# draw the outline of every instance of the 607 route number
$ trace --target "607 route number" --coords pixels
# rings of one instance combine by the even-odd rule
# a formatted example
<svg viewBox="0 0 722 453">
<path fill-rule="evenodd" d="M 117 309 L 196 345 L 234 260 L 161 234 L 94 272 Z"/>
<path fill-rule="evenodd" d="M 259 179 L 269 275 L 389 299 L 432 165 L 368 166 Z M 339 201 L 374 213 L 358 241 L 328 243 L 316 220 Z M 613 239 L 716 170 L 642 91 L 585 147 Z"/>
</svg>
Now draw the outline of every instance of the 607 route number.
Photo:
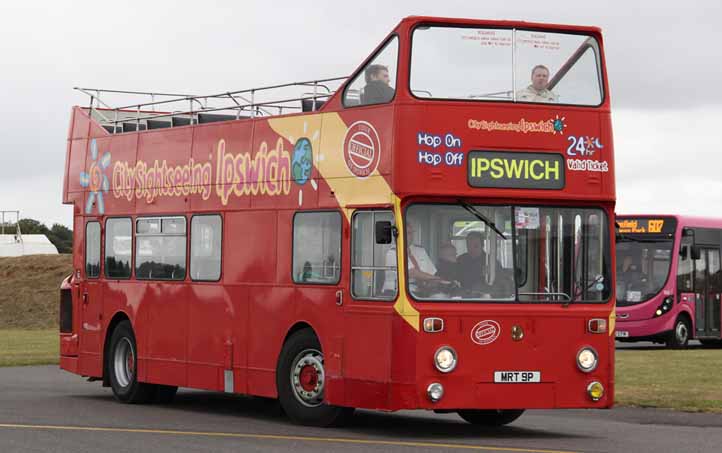
<svg viewBox="0 0 722 453">
<path fill-rule="evenodd" d="M 541 373 L 538 371 L 494 371 L 494 383 L 537 383 L 541 382 Z"/>
</svg>

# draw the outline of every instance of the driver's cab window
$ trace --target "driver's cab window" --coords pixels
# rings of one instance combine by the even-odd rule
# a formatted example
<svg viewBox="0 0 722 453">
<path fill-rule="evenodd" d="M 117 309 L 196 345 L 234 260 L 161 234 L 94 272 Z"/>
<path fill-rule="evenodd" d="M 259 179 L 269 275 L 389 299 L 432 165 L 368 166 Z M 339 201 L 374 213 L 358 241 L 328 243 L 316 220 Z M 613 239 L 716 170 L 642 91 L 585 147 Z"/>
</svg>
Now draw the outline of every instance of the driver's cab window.
<svg viewBox="0 0 722 453">
<path fill-rule="evenodd" d="M 366 66 L 359 72 L 346 89 L 343 102 L 345 107 L 364 105 L 381 104 L 390 102 L 395 96 L 398 53 L 398 38 L 393 36 L 386 44 Z"/>
</svg>

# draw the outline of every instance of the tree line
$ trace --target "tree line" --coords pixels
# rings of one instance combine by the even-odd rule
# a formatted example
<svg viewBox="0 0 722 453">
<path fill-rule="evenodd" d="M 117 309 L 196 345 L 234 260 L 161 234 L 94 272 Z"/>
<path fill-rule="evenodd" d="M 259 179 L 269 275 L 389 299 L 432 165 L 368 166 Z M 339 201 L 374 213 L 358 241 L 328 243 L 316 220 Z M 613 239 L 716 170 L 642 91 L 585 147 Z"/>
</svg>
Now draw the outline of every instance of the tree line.
<svg viewBox="0 0 722 453">
<path fill-rule="evenodd" d="M 45 224 L 33 219 L 24 218 L 20 219 L 18 223 L 22 234 L 44 234 L 57 249 L 59 253 L 72 253 L 73 235 L 72 230 L 60 224 L 54 223 L 50 229 Z M 4 230 L 5 234 L 16 234 L 16 225 L 4 225 Z"/>
</svg>

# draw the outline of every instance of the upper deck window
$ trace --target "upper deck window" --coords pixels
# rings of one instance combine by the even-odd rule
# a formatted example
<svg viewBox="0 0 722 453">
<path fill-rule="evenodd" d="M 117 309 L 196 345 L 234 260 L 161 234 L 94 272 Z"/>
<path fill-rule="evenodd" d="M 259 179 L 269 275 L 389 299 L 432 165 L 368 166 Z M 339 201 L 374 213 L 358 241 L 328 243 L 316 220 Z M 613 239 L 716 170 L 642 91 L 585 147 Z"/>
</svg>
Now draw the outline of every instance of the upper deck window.
<svg viewBox="0 0 722 453">
<path fill-rule="evenodd" d="M 397 64 L 398 58 L 398 38 L 394 35 L 356 76 L 345 91 L 343 102 L 346 107 L 387 103 L 395 97 Z"/>
<path fill-rule="evenodd" d="M 413 95 L 422 98 L 547 103 L 595 106 L 601 104 L 603 98 L 600 53 L 597 41 L 589 35 L 525 30 L 435 26 L 420 26 L 413 31 L 410 79 L 410 89 Z"/>
</svg>

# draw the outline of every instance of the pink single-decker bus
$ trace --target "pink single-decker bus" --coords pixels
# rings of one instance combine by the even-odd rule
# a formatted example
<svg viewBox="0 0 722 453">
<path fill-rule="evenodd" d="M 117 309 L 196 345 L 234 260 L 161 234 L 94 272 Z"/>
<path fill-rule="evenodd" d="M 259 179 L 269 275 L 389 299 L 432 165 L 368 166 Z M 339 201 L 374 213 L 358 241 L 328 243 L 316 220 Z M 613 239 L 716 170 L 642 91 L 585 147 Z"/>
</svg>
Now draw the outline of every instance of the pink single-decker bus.
<svg viewBox="0 0 722 453">
<path fill-rule="evenodd" d="M 722 276 L 720 262 L 720 247 L 722 243 L 722 220 L 671 215 L 623 215 L 617 217 L 616 272 L 617 281 L 616 338 L 620 341 L 649 341 L 664 343 L 669 347 L 680 348 L 686 347 L 690 339 L 697 339 L 706 345 L 722 345 L 720 333 L 721 315 Z"/>
</svg>

